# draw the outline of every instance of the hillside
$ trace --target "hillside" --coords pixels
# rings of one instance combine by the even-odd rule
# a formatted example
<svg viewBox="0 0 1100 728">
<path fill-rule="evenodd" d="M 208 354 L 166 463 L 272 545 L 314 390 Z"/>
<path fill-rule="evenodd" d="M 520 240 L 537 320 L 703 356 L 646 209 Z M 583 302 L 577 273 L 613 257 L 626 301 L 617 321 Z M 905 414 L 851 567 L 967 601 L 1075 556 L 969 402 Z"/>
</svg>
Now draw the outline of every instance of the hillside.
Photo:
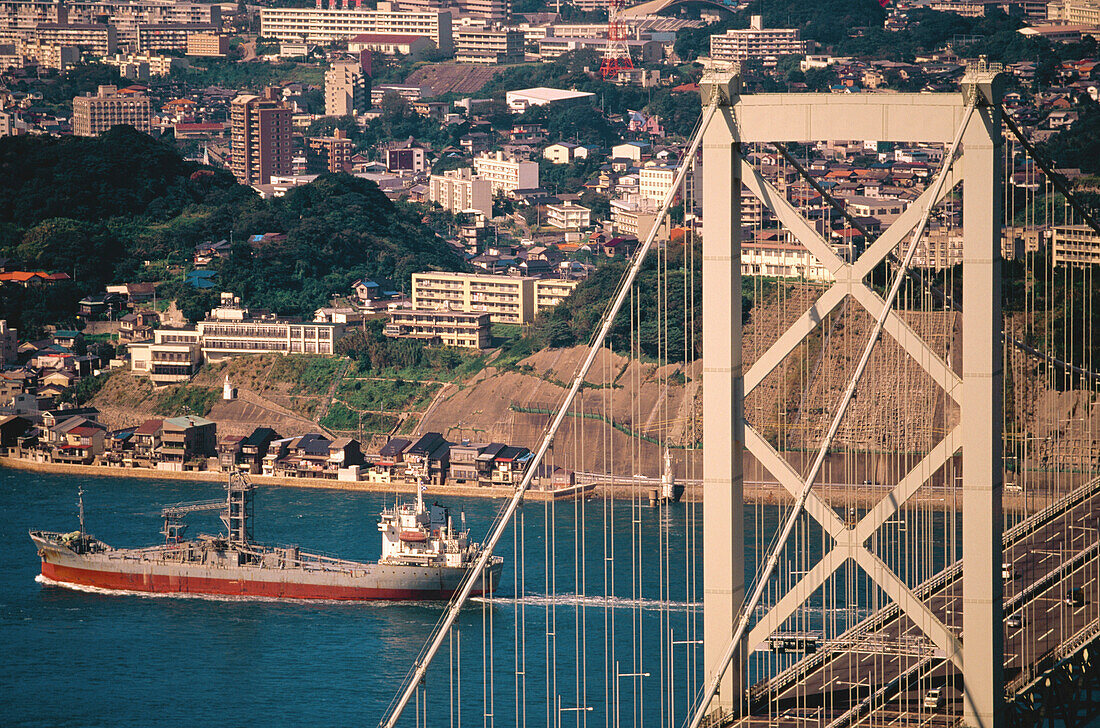
<svg viewBox="0 0 1100 728">
<path fill-rule="evenodd" d="M 38 335 L 46 324 L 73 325 L 76 300 L 115 282 L 157 281 L 161 298 L 176 298 L 187 316 L 194 319 L 212 306 L 214 293 L 198 291 L 184 284 L 181 270 L 188 265 L 197 243 L 232 238 L 232 255 L 213 264 L 219 289 L 237 292 L 251 306 L 287 314 L 310 315 L 335 293 L 346 294 L 350 283 L 360 277 L 388 279 L 403 287 L 413 272 L 427 268 L 460 269 L 462 263 L 411 207 L 391 202 L 374 183 L 344 174 L 327 175 L 280 198 L 264 201 L 225 172 L 186 162 L 169 146 L 124 126 L 97 138 L 8 137 L 0 140 L 0 253 L 29 268 L 68 273 L 72 280 L 45 290 L 0 286 L 0 311 L 26 338 Z M 252 234 L 279 233 L 286 237 L 258 244 L 248 242 Z"/>
</svg>

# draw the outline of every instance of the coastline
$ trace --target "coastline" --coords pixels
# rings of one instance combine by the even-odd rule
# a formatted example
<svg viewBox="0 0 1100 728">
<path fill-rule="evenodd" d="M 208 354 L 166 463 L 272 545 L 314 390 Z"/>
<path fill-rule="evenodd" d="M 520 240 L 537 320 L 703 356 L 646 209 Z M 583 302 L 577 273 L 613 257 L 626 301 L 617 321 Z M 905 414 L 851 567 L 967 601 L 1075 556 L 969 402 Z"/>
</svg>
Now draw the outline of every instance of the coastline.
<svg viewBox="0 0 1100 728">
<path fill-rule="evenodd" d="M 149 468 L 135 468 L 41 462 L 0 455 L 0 467 L 54 474 L 169 480 L 220 482 L 227 476 L 224 472 L 201 471 L 168 471 Z M 290 478 L 260 475 L 249 475 L 254 484 L 265 486 L 342 490 L 372 493 L 416 493 L 417 485 L 405 482 L 381 483 L 315 478 Z M 539 502 L 589 497 L 647 501 L 651 485 L 626 485 L 630 478 L 623 478 L 624 484 L 580 483 L 572 487 L 553 491 L 529 489 L 524 500 Z M 887 487 L 824 485 L 813 490 L 827 503 L 865 510 L 880 502 L 891 490 Z M 513 496 L 514 489 L 455 485 L 426 485 L 424 495 L 504 500 Z M 744 500 L 746 504 L 767 505 L 791 504 L 791 497 L 779 483 L 745 481 Z M 1026 497 L 1023 493 L 1006 490 L 1003 494 L 1003 507 L 1006 512 L 1034 512 L 1046 507 L 1052 501 L 1047 495 Z M 951 509 L 944 490 L 934 486 L 925 497 L 918 497 L 916 501 L 946 510 Z M 682 502 L 699 502 L 703 501 L 700 485 L 687 483 Z"/>
</svg>

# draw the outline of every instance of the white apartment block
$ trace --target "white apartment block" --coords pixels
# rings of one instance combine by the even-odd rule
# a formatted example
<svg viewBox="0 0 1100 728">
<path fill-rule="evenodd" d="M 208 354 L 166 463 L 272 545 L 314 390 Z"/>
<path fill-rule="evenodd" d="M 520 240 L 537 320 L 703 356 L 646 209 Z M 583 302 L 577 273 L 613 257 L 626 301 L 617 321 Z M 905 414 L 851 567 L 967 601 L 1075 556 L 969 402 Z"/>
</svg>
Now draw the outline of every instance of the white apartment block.
<svg viewBox="0 0 1100 728">
<path fill-rule="evenodd" d="M 454 31 L 455 62 L 483 65 L 492 65 L 522 63 L 525 57 L 524 40 L 522 31 L 510 29 L 492 29 L 474 26 L 457 27 Z"/>
<path fill-rule="evenodd" d="M 197 372 L 203 361 L 200 336 L 195 329 L 155 329 L 153 341 L 140 342 L 128 344 L 127 349 L 130 356 L 132 373 L 148 376 L 154 385 L 161 386 L 188 381 Z"/>
<path fill-rule="evenodd" d="M 615 234 L 622 237 L 633 237 L 641 241 L 646 239 L 656 223 L 657 217 L 657 210 L 655 206 L 647 202 L 643 204 L 632 200 L 613 199 L 610 204 L 611 217 Z M 655 239 L 659 241 L 668 241 L 668 228 L 666 223 L 659 231 Z"/>
<path fill-rule="evenodd" d="M 1056 0 L 1047 4 L 1047 20 L 1076 25 L 1083 25 L 1100 26 L 1100 0 Z"/>
<path fill-rule="evenodd" d="M 391 3 L 379 2 L 376 10 L 324 8 L 305 9 L 299 8 L 265 8 L 260 10 L 261 36 L 282 41 L 300 41 L 326 44 L 338 41 L 346 41 L 360 34 L 382 33 L 427 36 L 434 42 L 439 50 L 448 55 L 453 54 L 452 17 L 450 12 L 428 11 L 419 12 L 394 10 Z"/>
<path fill-rule="evenodd" d="M 215 361 L 238 355 L 264 353 L 298 353 L 331 355 L 335 353 L 335 342 L 344 334 L 345 325 L 337 323 L 307 322 L 278 318 L 272 314 L 252 315 L 248 309 L 241 306 L 239 298 L 227 293 L 221 293 L 221 306 L 212 310 L 208 318 L 197 323 L 197 330 L 204 358 Z"/>
<path fill-rule="evenodd" d="M 789 278 L 797 278 L 812 281 L 832 281 L 833 277 L 825 267 L 802 245 L 779 242 L 743 242 L 741 248 L 741 272 L 743 276 L 755 276 Z"/>
<path fill-rule="evenodd" d="M 1088 225 L 1065 225 L 1054 227 L 1052 233 L 1052 247 L 1054 255 L 1054 261 L 1056 265 L 1093 265 L 1100 264 L 1100 237 Z"/>
<path fill-rule="evenodd" d="M 503 153 L 499 151 L 493 154 L 483 153 L 474 158 L 474 167 L 479 178 L 490 182 L 493 194 L 500 192 L 507 193 L 522 189 L 536 189 L 539 185 L 539 168 L 537 162 L 515 160 L 506 158 Z"/>
<path fill-rule="evenodd" d="M 444 171 L 441 175 L 431 175 L 429 179 L 429 201 L 440 204 L 443 208 L 455 212 L 475 210 L 487 218 L 492 218 L 492 188 L 490 182 L 473 176 L 469 168 Z"/>
<path fill-rule="evenodd" d="M 591 211 L 587 208 L 567 201 L 558 205 L 546 205 L 547 212 L 546 219 L 548 224 L 556 228 L 582 230 L 591 226 Z"/>
<path fill-rule="evenodd" d="M 152 54 L 132 54 L 117 54 L 103 58 L 103 63 L 120 69 L 120 75 L 127 78 L 147 78 L 151 76 L 163 77 L 170 75 L 173 68 L 179 68 L 185 65 L 182 59 Z"/>
<path fill-rule="evenodd" d="M 105 19 L 116 30 L 118 40 L 128 45 L 136 43 L 139 27 L 166 24 L 207 24 L 221 29 L 221 7 L 217 4 L 178 2 L 170 0 L 77 0 L 62 2 L 58 0 L 0 0 L 0 36 L 11 40 L 18 36 L 32 37 L 37 24 L 101 24 Z"/>
<path fill-rule="evenodd" d="M 710 52 L 712 60 L 726 62 L 740 62 L 749 60 L 792 55 L 803 56 L 808 52 L 808 43 L 800 39 L 799 29 L 763 29 L 761 16 L 752 16 L 751 28 L 745 29 L 731 29 L 722 34 L 711 35 Z"/>
<path fill-rule="evenodd" d="M 384 335 L 395 338 L 412 338 L 462 348 L 481 349 L 490 348 L 492 339 L 490 315 L 484 313 L 471 313 L 458 311 L 431 309 L 394 309 L 389 312 L 389 320 L 383 331 Z"/>
<path fill-rule="evenodd" d="M 73 135 L 78 136 L 96 136 L 117 125 L 129 125 L 146 134 L 151 133 L 151 100 L 143 95 L 132 94 L 121 96 L 117 94 L 117 88 L 113 86 L 99 86 L 96 96 L 78 96 L 73 99 Z"/>
<path fill-rule="evenodd" d="M 535 281 L 535 316 L 548 308 L 552 308 L 560 303 L 570 296 L 575 288 L 579 285 L 579 281 L 566 279 L 548 278 Z"/>
<path fill-rule="evenodd" d="M 366 111 L 370 106 L 370 98 L 367 91 L 368 80 L 360 61 L 333 62 L 325 73 L 325 112 L 327 116 L 353 116 Z"/>
<path fill-rule="evenodd" d="M 578 282 L 553 279 L 537 279 L 532 277 L 448 272 L 425 272 L 412 275 L 412 302 L 415 309 L 437 309 L 489 314 L 493 323 L 530 324 L 539 310 L 538 287 L 543 284 L 541 304 L 543 309 L 556 304 L 567 297 L 566 288 L 571 292 Z"/>
<path fill-rule="evenodd" d="M 638 194 L 643 199 L 651 201 L 658 206 L 664 202 L 666 196 L 673 186 L 679 167 L 655 161 L 651 161 L 643 165 L 638 174 L 639 185 Z M 685 177 L 683 184 L 688 197 L 693 198 L 698 187 L 700 174 L 700 165 L 695 164 Z"/>
</svg>

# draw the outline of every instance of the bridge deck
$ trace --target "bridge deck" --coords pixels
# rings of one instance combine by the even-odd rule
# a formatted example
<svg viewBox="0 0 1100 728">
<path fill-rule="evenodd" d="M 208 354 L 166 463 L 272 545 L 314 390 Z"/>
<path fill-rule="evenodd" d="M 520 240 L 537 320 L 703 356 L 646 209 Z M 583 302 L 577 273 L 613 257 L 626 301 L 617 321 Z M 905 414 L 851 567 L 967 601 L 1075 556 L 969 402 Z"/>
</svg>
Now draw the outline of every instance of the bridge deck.
<svg viewBox="0 0 1100 728">
<path fill-rule="evenodd" d="M 962 711 L 962 695 L 957 671 L 906 616 L 892 605 L 877 612 L 837 638 L 824 641 L 820 650 L 751 689 L 748 715 L 730 723 L 745 728 L 761 726 L 827 726 L 835 728 L 869 720 L 875 724 L 939 726 L 953 724 Z M 1005 560 L 1011 563 L 1011 577 L 1004 584 L 1006 698 L 1012 699 L 1024 692 L 1056 662 L 1071 655 L 1100 635 L 1100 588 L 1097 565 L 1100 548 L 1100 482 L 1095 480 L 1006 532 L 1004 540 Z M 915 589 L 941 621 L 959 635 L 961 619 L 961 570 L 957 563 Z M 930 687 L 941 687 L 942 699 L 938 708 L 925 707 L 925 698 Z M 1070 597 L 1079 588 L 1083 604 Z"/>
</svg>

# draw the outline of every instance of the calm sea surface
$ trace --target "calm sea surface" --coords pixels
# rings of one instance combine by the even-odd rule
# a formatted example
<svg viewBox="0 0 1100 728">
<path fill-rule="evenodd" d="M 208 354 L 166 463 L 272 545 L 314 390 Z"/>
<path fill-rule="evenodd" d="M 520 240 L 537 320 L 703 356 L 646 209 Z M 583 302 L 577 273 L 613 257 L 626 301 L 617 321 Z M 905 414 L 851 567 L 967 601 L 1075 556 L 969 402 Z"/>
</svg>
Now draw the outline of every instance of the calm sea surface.
<svg viewBox="0 0 1100 728">
<path fill-rule="evenodd" d="M 375 726 L 443 610 L 441 603 L 313 603 L 140 596 L 81 592 L 35 582 L 40 565 L 26 531 L 76 529 L 76 486 L 84 483 L 87 530 L 113 546 L 136 547 L 160 542 L 160 505 L 219 497 L 225 490 L 215 483 L 59 476 L 0 469 L 0 627 L 4 656 L 0 663 L 0 724 L 7 726 L 145 726 L 154 725 Z M 658 723 L 661 710 L 683 711 L 690 688 L 688 669 L 701 652 L 686 644 L 672 646 L 675 690 L 658 685 L 663 622 L 677 641 L 688 637 L 688 620 L 698 612 L 686 582 L 688 534 L 696 535 L 688 505 L 674 505 L 666 514 L 620 502 L 608 509 L 602 500 L 583 504 L 526 504 L 523 517 L 523 564 L 516 566 L 514 532 L 508 533 L 497 552 L 506 558 L 503 583 L 493 604 L 476 603 L 463 613 L 458 646 L 443 648 L 428 687 L 429 725 L 450 725 L 460 706 L 462 725 L 516 725 L 517 684 L 526 708 L 518 709 L 530 725 L 545 725 L 561 707 L 562 725 L 603 725 L 606 694 L 618 690 L 622 725 Z M 294 488 L 260 488 L 256 497 L 256 539 L 371 561 L 379 556 L 378 512 L 394 496 Z M 480 540 L 501 502 L 471 500 L 442 503 L 464 511 L 473 535 Z M 189 535 L 221 530 L 215 514 L 196 514 Z M 494 680 L 483 682 L 483 655 L 492 656 Z M 663 577 L 666 559 L 674 560 L 674 577 Z M 572 711 L 588 703 L 601 706 L 598 711 Z M 559 527 L 546 531 L 547 517 Z"/>
<path fill-rule="evenodd" d="M 443 611 L 443 603 L 305 603 L 82 592 L 36 582 L 40 565 L 27 530 L 75 530 L 77 485 L 84 484 L 87 530 L 112 546 L 135 547 L 160 543 L 161 505 L 222 497 L 225 488 L 217 483 L 61 476 L 0 469 L 0 645 L 0 726 L 375 726 Z M 701 682 L 701 561 L 689 556 L 700 551 L 702 505 L 680 503 L 660 510 L 627 501 L 526 505 L 496 551 L 505 558 L 503 581 L 493 601 L 472 603 L 459 618 L 459 630 L 436 657 L 422 704 L 427 726 L 647 726 L 680 724 L 696 686 Z M 262 487 L 257 490 L 255 537 L 265 544 L 287 544 L 357 560 L 373 561 L 379 556 L 378 512 L 396 497 L 334 490 Z M 464 514 L 474 539 L 481 540 L 503 502 L 483 500 L 441 502 Z M 776 508 L 746 508 L 746 562 L 756 563 L 756 533 L 775 532 Z M 780 570 L 796 575 L 821 556 L 812 525 L 799 528 L 809 546 L 786 560 Z M 862 586 L 839 583 L 833 604 L 852 602 L 844 619 L 858 619 L 868 598 Z M 793 628 L 830 633 L 843 628 L 832 609 L 820 608 Z M 191 535 L 221 531 L 216 513 L 190 516 Z M 911 532 L 942 530 L 943 513 L 908 525 Z M 778 666 L 754 655 L 753 678 Z M 942 548 L 932 545 L 930 561 L 942 561 Z M 618 704 L 618 715 L 607 715 L 607 704 Z M 415 725 L 411 708 L 403 725 Z"/>
</svg>

